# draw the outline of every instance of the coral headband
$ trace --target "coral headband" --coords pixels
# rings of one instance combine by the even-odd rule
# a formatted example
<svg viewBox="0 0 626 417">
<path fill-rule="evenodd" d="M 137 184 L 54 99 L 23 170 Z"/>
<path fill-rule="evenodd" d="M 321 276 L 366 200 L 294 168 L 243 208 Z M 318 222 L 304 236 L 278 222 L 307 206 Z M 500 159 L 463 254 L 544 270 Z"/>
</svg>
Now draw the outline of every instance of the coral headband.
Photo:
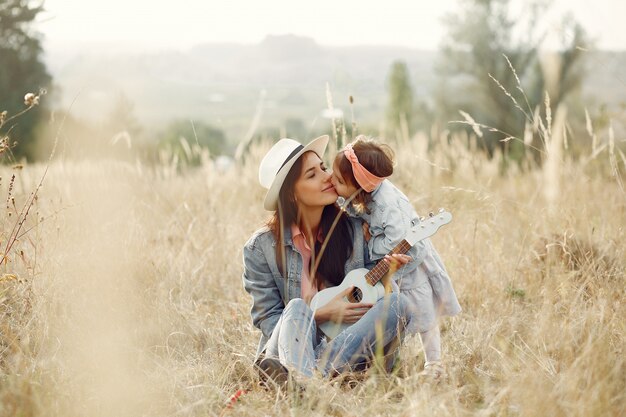
<svg viewBox="0 0 626 417">
<path fill-rule="evenodd" d="M 359 186 L 366 192 L 372 192 L 378 185 L 384 181 L 386 177 L 378 177 L 367 170 L 359 161 L 353 149 L 352 144 L 347 144 L 343 151 L 344 155 L 351 164 L 352 168 L 353 174 Z"/>
</svg>

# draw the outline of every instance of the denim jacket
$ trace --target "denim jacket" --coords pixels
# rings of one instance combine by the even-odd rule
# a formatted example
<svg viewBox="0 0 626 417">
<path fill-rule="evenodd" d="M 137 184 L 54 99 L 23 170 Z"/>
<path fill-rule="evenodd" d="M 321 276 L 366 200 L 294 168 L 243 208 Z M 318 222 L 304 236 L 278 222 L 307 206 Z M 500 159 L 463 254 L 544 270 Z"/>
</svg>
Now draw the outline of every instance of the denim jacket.
<svg viewBox="0 0 626 417">
<path fill-rule="evenodd" d="M 367 208 L 369 212 L 357 214 L 352 208 L 348 210 L 349 214 L 360 217 L 369 224 L 369 229 L 371 237 L 368 243 L 369 257 L 373 262 L 382 258 L 404 239 L 408 230 L 420 222 L 419 217 L 407 197 L 388 180 L 384 180 L 371 194 L 372 199 Z M 427 238 L 411 247 L 407 253 L 414 260 L 396 272 L 394 279 L 398 281 L 401 289 L 409 289 L 418 286 L 416 275 L 417 268 L 423 261 L 427 254 Z"/>
<path fill-rule="evenodd" d="M 244 269 L 242 278 L 245 290 L 252 296 L 253 302 L 251 310 L 253 325 L 261 330 L 262 334 L 258 348 L 257 355 L 262 352 L 284 308 L 290 300 L 301 297 L 301 285 L 302 259 L 293 242 L 290 228 L 285 228 L 284 238 L 285 264 L 287 271 L 287 278 L 283 277 L 278 268 L 276 261 L 276 243 L 273 233 L 265 227 L 256 231 L 246 243 L 243 249 L 243 257 Z M 344 270 L 346 274 L 351 270 L 366 267 L 367 253 L 362 230 L 362 223 L 360 219 L 350 218 L 353 229 L 353 251 L 351 257 L 347 260 Z"/>
</svg>

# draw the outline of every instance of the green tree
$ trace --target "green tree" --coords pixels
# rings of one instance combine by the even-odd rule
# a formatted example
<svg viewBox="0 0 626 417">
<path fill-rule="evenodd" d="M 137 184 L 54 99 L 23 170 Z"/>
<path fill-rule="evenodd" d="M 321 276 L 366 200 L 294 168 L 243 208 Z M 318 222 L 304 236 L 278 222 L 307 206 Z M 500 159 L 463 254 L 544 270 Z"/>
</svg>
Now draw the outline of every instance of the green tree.
<svg viewBox="0 0 626 417">
<path fill-rule="evenodd" d="M 285 136 L 290 138 L 301 139 L 305 138 L 307 131 L 307 129 L 302 119 L 292 117 L 285 119 L 284 124 Z"/>
<path fill-rule="evenodd" d="M 208 149 L 211 156 L 223 155 L 231 151 L 229 147 L 223 131 L 201 122 L 186 120 L 178 120 L 171 123 L 160 136 L 159 145 L 160 148 L 166 148 L 177 154 L 181 160 L 184 160 L 193 165 L 201 162 L 199 156 L 192 150 L 197 147 Z"/>
<path fill-rule="evenodd" d="M 538 103 L 544 99 L 546 91 L 549 95 L 551 102 L 557 104 L 565 101 L 574 93 L 580 89 L 585 75 L 583 61 L 584 63 L 585 50 L 589 47 L 590 42 L 584 29 L 569 13 L 563 18 L 561 26 L 563 28 L 560 41 L 561 49 L 556 51 L 545 51 L 536 62 L 534 70 L 534 83 L 530 83 L 531 102 Z"/>
<path fill-rule="evenodd" d="M 24 98 L 27 93 L 39 94 L 40 89 L 49 88 L 51 79 L 41 58 L 42 49 L 39 35 L 31 28 L 36 16 L 44 9 L 40 1 L 35 6 L 31 0 L 3 0 L 0 5 L 0 111 L 6 110 L 9 117 L 19 112 L 25 108 Z M 29 148 L 34 142 L 37 125 L 46 116 L 45 101 L 42 101 L 39 106 L 35 107 L 18 119 L 16 123 L 10 127 L 9 133 L 11 141 L 17 142 L 17 146 L 13 151 L 16 156 L 27 156 L 33 150 Z"/>
<path fill-rule="evenodd" d="M 406 63 L 402 61 L 395 61 L 392 65 L 387 83 L 389 100 L 387 110 L 387 124 L 388 130 L 392 135 L 403 134 L 407 134 L 412 125 L 413 105 L 413 90 L 411 85 L 409 72 Z"/>
<path fill-rule="evenodd" d="M 142 130 L 141 126 L 135 114 L 135 104 L 123 93 L 119 93 L 116 98 L 115 102 L 110 113 L 104 123 L 104 131 L 109 136 L 108 140 L 121 133 L 126 133 L 132 140 L 136 140 Z"/>
<path fill-rule="evenodd" d="M 581 27 L 573 20 L 568 21 L 565 33 L 570 34 L 571 40 L 562 40 L 561 45 L 551 53 L 559 64 L 556 79 L 548 80 L 551 71 L 546 68 L 546 61 L 540 59 L 540 51 L 546 35 L 538 30 L 542 16 L 546 14 L 549 4 L 544 1 L 526 2 L 522 11 L 512 16 L 510 0 L 463 0 L 458 12 L 447 16 L 444 21 L 448 31 L 442 47 L 442 58 L 439 64 L 440 81 L 437 93 L 437 115 L 439 123 L 446 123 L 451 120 L 459 120 L 459 109 L 467 112 L 477 122 L 501 131 L 482 130 L 484 144 L 490 153 L 497 147 L 505 148 L 511 144 L 508 155 L 516 159 L 524 149 L 521 141 L 501 142 L 507 136 L 521 137 L 526 122 L 532 122 L 536 108 L 544 103 L 545 89 L 549 91 L 552 111 L 573 92 L 580 88 L 582 80 L 582 54 L 579 47 L 586 45 L 586 37 Z M 446 125 L 447 128 L 458 129 L 464 127 Z"/>
</svg>

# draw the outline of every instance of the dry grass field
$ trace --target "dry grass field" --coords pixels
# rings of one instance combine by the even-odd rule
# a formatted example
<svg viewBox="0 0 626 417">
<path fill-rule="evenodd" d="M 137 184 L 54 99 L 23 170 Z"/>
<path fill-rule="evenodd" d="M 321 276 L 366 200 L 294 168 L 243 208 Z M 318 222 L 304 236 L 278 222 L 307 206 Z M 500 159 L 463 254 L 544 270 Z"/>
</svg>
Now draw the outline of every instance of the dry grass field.
<svg viewBox="0 0 626 417">
<path fill-rule="evenodd" d="M 546 146 L 544 167 L 525 170 L 512 168 L 502 175 L 499 155 L 490 160 L 468 148 L 465 138 L 428 143 L 424 136 L 393 144 L 399 161 L 393 180 L 408 194 L 420 214 L 445 206 L 455 218 L 433 238 L 455 285 L 464 312 L 442 323 L 442 343 L 448 378 L 435 385 L 418 376 L 424 361 L 417 339 L 406 340 L 396 372 L 388 376 L 373 369 L 355 383 L 314 379 L 303 393 L 265 391 L 251 367 L 259 335 L 248 316 L 251 300 L 241 286 L 241 249 L 248 236 L 266 220 L 257 173 L 258 161 L 269 145 L 252 148 L 245 164 L 223 172 L 208 163 L 196 169 L 177 170 L 172 164 L 156 167 L 107 160 L 69 161 L 60 156 L 51 165 L 15 241 L 12 230 L 47 166 L 0 167 L 3 206 L 1 248 L 14 241 L 3 262 L 0 281 L 0 416 L 239 416 L 288 415 L 307 416 L 431 415 L 436 416 L 614 416 L 626 415 L 626 285 L 626 192 L 612 166 L 624 173 L 624 162 L 616 147 L 607 146 L 594 157 L 573 159 L 561 146 Z"/>
</svg>

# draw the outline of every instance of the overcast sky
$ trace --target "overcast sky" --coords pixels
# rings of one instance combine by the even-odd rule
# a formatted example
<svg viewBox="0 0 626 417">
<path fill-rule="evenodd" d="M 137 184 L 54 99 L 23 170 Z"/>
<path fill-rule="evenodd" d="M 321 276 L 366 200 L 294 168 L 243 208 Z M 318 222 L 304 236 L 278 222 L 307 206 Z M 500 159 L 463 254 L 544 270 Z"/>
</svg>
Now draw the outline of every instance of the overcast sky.
<svg viewBox="0 0 626 417">
<path fill-rule="evenodd" d="M 307 1 L 287 0 L 188 0 L 167 1 L 153 0 L 45 0 L 46 12 L 40 16 L 38 27 L 48 42 L 56 43 L 75 42 L 113 42 L 122 41 L 155 48 L 185 48 L 198 43 L 215 42 L 258 43 L 267 35 L 291 33 L 314 38 L 319 44 L 332 46 L 347 45 L 398 45 L 424 49 L 436 49 L 445 31 L 440 22 L 442 15 L 458 7 L 457 0 L 324 0 Z M 626 0 L 556 0 L 551 15 L 546 19 L 554 32 L 558 33 L 558 16 L 569 9 L 597 41 L 598 49 L 626 49 L 626 31 L 623 20 L 626 15 Z M 520 5 L 524 0 L 514 0 Z"/>
</svg>

